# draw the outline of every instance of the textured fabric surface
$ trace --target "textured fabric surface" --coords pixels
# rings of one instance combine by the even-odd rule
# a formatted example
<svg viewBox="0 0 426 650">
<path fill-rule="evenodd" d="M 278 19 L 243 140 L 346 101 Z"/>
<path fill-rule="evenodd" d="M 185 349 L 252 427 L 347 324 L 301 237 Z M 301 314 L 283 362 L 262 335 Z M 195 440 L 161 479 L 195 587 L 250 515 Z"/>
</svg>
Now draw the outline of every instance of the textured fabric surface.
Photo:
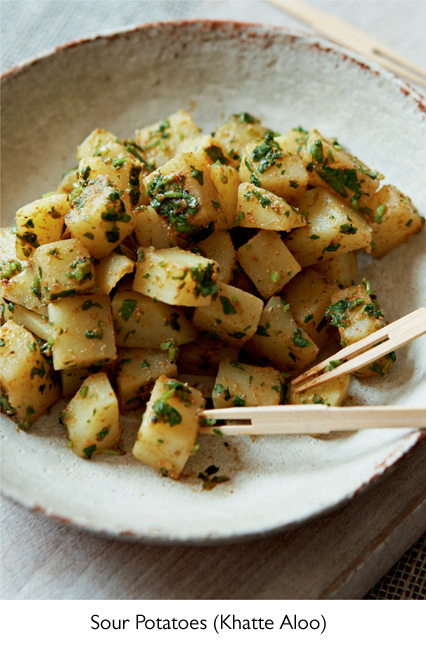
<svg viewBox="0 0 426 650">
<path fill-rule="evenodd" d="M 20 63 L 51 50 L 59 45 L 93 35 L 131 27 L 142 23 L 163 20 L 202 18 L 231 19 L 282 25 L 310 31 L 306 26 L 267 3 L 254 0 L 211 1 L 151 0 L 121 0 L 117 2 L 102 0 L 1 0 L 1 71 L 3 72 Z M 426 41 L 423 27 L 426 23 L 426 3 L 422 0 L 395 1 L 381 0 L 352 2 L 329 0 L 318 1 L 314 3 L 318 8 L 330 11 L 381 40 L 419 64 L 426 68 Z M 426 534 L 418 542 L 364 598 L 368 599 L 424 599 L 426 595 Z"/>
</svg>

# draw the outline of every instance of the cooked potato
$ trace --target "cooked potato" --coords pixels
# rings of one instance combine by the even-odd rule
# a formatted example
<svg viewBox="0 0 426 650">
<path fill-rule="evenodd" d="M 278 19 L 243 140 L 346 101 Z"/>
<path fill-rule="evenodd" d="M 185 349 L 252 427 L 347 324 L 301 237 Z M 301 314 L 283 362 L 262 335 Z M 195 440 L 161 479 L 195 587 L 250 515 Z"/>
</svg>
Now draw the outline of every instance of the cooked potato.
<svg viewBox="0 0 426 650">
<path fill-rule="evenodd" d="M 279 371 L 268 367 L 264 368 L 240 363 L 233 361 L 223 361 L 220 363 L 213 394 L 213 403 L 215 408 L 224 408 L 232 406 L 258 406 L 277 405 L 283 402 L 283 378 Z"/>
<path fill-rule="evenodd" d="M 118 191 L 123 202 L 127 213 L 131 213 L 135 208 L 141 204 L 147 204 L 149 201 L 144 191 L 143 179 L 147 174 L 143 163 L 136 159 L 121 154 L 118 158 L 100 157 L 101 156 L 86 158 L 80 161 L 78 172 L 79 178 L 79 189 L 74 190 L 71 197 L 73 199 L 78 196 L 80 189 L 92 184 L 98 179 L 104 179 L 113 185 L 110 185 Z"/>
<path fill-rule="evenodd" d="M 99 263 L 96 267 L 96 284 L 100 292 L 100 293 L 109 294 L 112 290 L 125 275 L 133 272 L 135 262 L 131 259 L 118 248 L 112 253 L 101 259 Z"/>
<path fill-rule="evenodd" d="M 269 230 L 287 231 L 306 225 L 304 218 L 297 210 L 289 205 L 285 200 L 266 190 L 257 187 L 251 183 L 240 183 L 238 190 L 237 216 L 236 220 L 241 227 L 258 228 Z"/>
<path fill-rule="evenodd" d="M 241 347 L 255 332 L 263 307 L 263 302 L 258 298 L 237 288 L 218 282 L 219 291 L 208 306 L 195 308 L 193 323 L 203 331 L 209 333 L 214 339 L 218 338 L 237 347 Z"/>
<path fill-rule="evenodd" d="M 216 283 L 218 264 L 214 261 L 176 247 L 172 249 L 163 249 L 141 248 L 138 252 L 138 259 L 133 287 L 138 292 L 171 305 L 178 305 L 192 307 L 209 305 L 214 294 L 219 290 Z"/>
<path fill-rule="evenodd" d="M 48 309 L 54 368 L 58 370 L 76 367 L 83 367 L 102 362 L 106 363 L 116 358 L 116 350 L 110 300 L 108 296 L 98 294 L 91 296 L 79 296 L 64 298 L 57 303 L 50 303 Z"/>
<path fill-rule="evenodd" d="M 95 128 L 77 148 L 77 159 L 80 160 L 96 156 L 101 156 L 115 158 L 119 157 L 121 155 L 127 156 L 129 155 L 124 146 L 120 143 L 115 135 L 105 129 L 99 128 Z"/>
<path fill-rule="evenodd" d="M 35 336 L 47 341 L 49 337 L 49 324 L 47 315 L 42 315 L 28 309 L 17 304 L 12 305 L 12 310 L 9 309 L 9 304 L 5 304 L 4 315 L 5 321 L 11 320 L 24 327 L 35 335 Z"/>
<path fill-rule="evenodd" d="M 170 359 L 167 351 L 137 348 L 119 348 L 114 370 L 114 377 L 117 387 L 117 393 L 121 411 L 126 412 L 144 405 L 148 400 L 155 381 L 161 376 L 176 377 L 177 371 L 176 363 Z"/>
<path fill-rule="evenodd" d="M 288 404 L 324 404 L 328 406 L 343 406 L 348 396 L 350 380 L 350 375 L 345 375 L 303 392 L 296 394 L 294 388 L 290 383 L 290 388 L 288 400 Z"/>
<path fill-rule="evenodd" d="M 310 268 L 307 268 L 299 274 L 285 286 L 281 295 L 285 301 L 289 303 L 291 312 L 298 325 L 304 329 L 320 349 L 324 344 L 327 338 L 328 332 L 328 325 L 325 313 L 330 304 L 331 297 L 335 292 L 336 286 L 328 282 L 315 271 Z"/>
<path fill-rule="evenodd" d="M 299 204 L 300 211 L 307 219 L 306 227 L 292 231 L 285 241 L 287 246 L 302 267 L 309 266 L 322 261 L 338 257 L 345 253 L 362 248 L 369 250 L 369 246 L 371 239 L 371 229 L 364 217 L 349 206 L 323 188 L 314 188 L 306 192 Z"/>
<path fill-rule="evenodd" d="M 118 402 L 107 376 L 104 372 L 100 372 L 85 379 L 78 392 L 61 414 L 61 420 L 67 432 L 69 441 L 67 446 L 80 458 L 89 459 L 105 450 L 113 451 L 117 449 L 117 445 L 121 436 Z"/>
<path fill-rule="evenodd" d="M 64 229 L 64 217 L 69 213 L 70 207 L 68 200 L 68 194 L 50 195 L 35 201 L 21 208 L 16 214 L 16 254 L 19 259 L 24 260 L 30 257 L 39 246 L 41 245 L 60 240 Z"/>
<path fill-rule="evenodd" d="M 148 206 L 140 206 L 134 210 L 133 214 L 135 226 L 134 233 L 139 246 L 144 247 L 165 248 L 177 246 L 178 240 L 176 231 L 168 225 L 166 219 L 158 215 L 152 207 Z"/>
<path fill-rule="evenodd" d="M 24 429 L 28 428 L 60 398 L 61 394 L 57 375 L 53 372 L 50 364 L 43 355 L 35 337 L 22 326 L 10 320 L 0 328 L 0 351 L 1 409 L 10 416 Z"/>
<path fill-rule="evenodd" d="M 299 326 L 291 314 L 290 305 L 279 297 L 273 296 L 267 303 L 262 313 L 256 333 L 246 346 L 248 351 L 261 363 L 272 364 L 281 371 L 290 372 L 301 370 L 313 362 L 318 353 L 318 348 L 303 328 Z"/>
<path fill-rule="evenodd" d="M 299 200 L 305 191 L 308 183 L 308 175 L 300 157 L 298 153 L 289 153 L 284 151 L 271 132 L 267 132 L 263 141 L 259 139 L 249 144 L 244 148 L 240 171 L 240 177 L 243 182 L 248 182 L 267 190 L 290 202 Z"/>
<path fill-rule="evenodd" d="M 313 129 L 309 132 L 305 145 L 300 149 L 300 154 L 309 174 L 309 184 L 316 186 L 322 186 L 356 209 L 365 206 L 377 190 L 379 186 L 379 181 L 385 177 L 368 167 L 358 159 L 347 152 L 337 141 L 324 138 L 317 130 Z"/>
<path fill-rule="evenodd" d="M 214 231 L 211 235 L 197 244 L 192 250 L 196 252 L 200 251 L 203 256 L 218 263 L 217 274 L 217 279 L 226 284 L 230 282 L 235 265 L 236 260 L 236 256 L 231 237 L 229 233 L 222 231 Z"/>
<path fill-rule="evenodd" d="M 234 225 L 234 219 L 235 219 L 239 185 L 241 181 L 238 172 L 234 168 L 218 162 L 207 167 L 213 184 L 219 195 L 222 208 L 225 215 L 226 223 L 226 227 L 230 227 Z M 218 228 L 217 224 L 215 227 Z"/>
<path fill-rule="evenodd" d="M 32 259 L 32 266 L 34 273 L 33 293 L 39 296 L 42 302 L 46 304 L 71 296 L 92 292 L 95 288 L 96 279 L 93 261 L 87 248 L 77 239 L 70 239 L 42 245 L 34 252 Z"/>
<path fill-rule="evenodd" d="M 10 301 L 9 309 L 13 310 L 13 304 L 16 303 L 43 316 L 47 314 L 47 306 L 42 303 L 40 299 L 40 280 L 39 276 L 35 274 L 34 270 L 30 265 L 8 280 L 2 280 L 2 294 L 4 299 Z"/>
<path fill-rule="evenodd" d="M 372 228 L 371 255 L 379 260 L 410 237 L 418 233 L 424 225 L 425 219 L 421 217 L 409 198 L 392 185 L 385 185 L 372 197 L 364 208 L 367 219 Z"/>
<path fill-rule="evenodd" d="M 60 182 L 54 192 L 54 194 L 65 194 L 69 195 L 79 186 L 78 179 L 78 167 L 65 171 L 62 176 Z"/>
<path fill-rule="evenodd" d="M 179 111 L 171 116 L 145 128 L 136 130 L 136 143 L 141 148 L 143 156 L 147 159 L 150 164 L 157 168 L 162 166 L 175 156 L 181 149 L 186 140 L 194 138 L 200 134 L 200 130 L 195 123 L 191 115 L 180 109 Z"/>
<path fill-rule="evenodd" d="M 301 267 L 282 241 L 278 233 L 264 230 L 260 231 L 237 251 L 238 261 L 253 283 L 257 290 L 263 298 L 267 299 L 272 295 L 281 291 L 286 284 L 300 271 Z"/>
<path fill-rule="evenodd" d="M 197 331 L 181 308 L 167 305 L 159 301 L 155 302 L 150 298 L 135 291 L 120 291 L 115 294 L 112 303 L 112 308 L 117 345 L 121 347 L 159 348 L 163 345 L 167 347 L 170 343 L 171 348 L 195 340 Z"/>
<path fill-rule="evenodd" d="M 199 391 L 166 376 L 161 376 L 156 382 L 143 417 L 137 440 L 133 449 L 133 455 L 140 461 L 154 468 L 162 474 L 171 478 L 179 478 L 189 457 L 193 452 L 199 429 L 199 416 L 205 405 L 205 400 Z"/>
<path fill-rule="evenodd" d="M 237 114 L 231 115 L 229 119 L 215 130 L 214 136 L 230 159 L 232 164 L 235 168 L 239 167 L 244 147 L 254 140 L 263 137 L 267 130 L 256 118 L 245 112 Z"/>
<path fill-rule="evenodd" d="M 356 251 L 351 251 L 338 257 L 320 262 L 310 267 L 320 275 L 336 285 L 341 289 L 355 285 L 357 278 L 357 255 Z"/>
</svg>

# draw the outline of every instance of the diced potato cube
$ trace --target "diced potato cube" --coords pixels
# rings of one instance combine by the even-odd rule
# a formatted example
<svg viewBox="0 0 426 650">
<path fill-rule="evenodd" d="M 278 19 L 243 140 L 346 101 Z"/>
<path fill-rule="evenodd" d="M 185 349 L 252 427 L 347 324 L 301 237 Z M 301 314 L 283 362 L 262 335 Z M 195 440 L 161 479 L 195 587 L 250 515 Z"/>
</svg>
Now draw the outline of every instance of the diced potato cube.
<svg viewBox="0 0 426 650">
<path fill-rule="evenodd" d="M 205 306 L 210 304 L 212 297 L 218 290 L 216 282 L 218 264 L 213 261 L 191 252 L 184 251 L 177 247 L 172 249 L 161 249 L 155 250 L 151 248 L 139 249 L 134 282 L 133 286 L 134 290 L 170 305 L 193 306 Z"/>
<path fill-rule="evenodd" d="M 304 218 L 296 209 L 291 207 L 285 200 L 266 190 L 257 187 L 251 183 L 241 183 L 238 189 L 237 219 L 239 226 L 251 228 L 259 228 L 267 230 L 287 231 L 306 225 Z"/>
<path fill-rule="evenodd" d="M 144 179 L 145 191 L 150 197 L 150 204 L 157 212 L 161 216 L 165 218 L 170 226 L 184 239 L 190 239 L 213 222 L 215 229 L 226 229 L 228 225 L 226 215 L 220 203 L 220 197 L 210 177 L 206 153 L 196 153 L 179 154 Z"/>
<path fill-rule="evenodd" d="M 336 140 L 324 138 L 317 130 L 313 129 L 309 133 L 305 144 L 299 152 L 309 174 L 309 184 L 317 186 L 322 186 L 356 209 L 364 206 L 376 191 L 383 176 L 377 172 L 372 170 L 363 163 L 343 149 Z"/>
<path fill-rule="evenodd" d="M 64 217 L 69 213 L 70 207 L 68 200 L 68 194 L 64 194 L 52 195 L 35 201 L 21 208 L 16 214 L 16 253 L 18 258 L 22 260 L 30 257 L 34 252 L 38 246 L 60 240 L 64 229 Z"/>
<path fill-rule="evenodd" d="M 67 398 L 73 398 L 82 385 L 85 379 L 91 375 L 96 374 L 96 372 L 100 372 L 103 366 L 95 367 L 97 366 L 90 366 L 86 368 L 80 368 L 64 369 L 60 371 L 62 390 L 62 397 Z"/>
<path fill-rule="evenodd" d="M 126 412 L 144 405 L 149 398 L 154 382 L 161 376 L 176 377 L 177 373 L 176 363 L 170 359 L 167 351 L 137 348 L 119 348 L 117 360 L 114 370 L 114 376 L 117 386 L 117 393 L 121 411 Z"/>
<path fill-rule="evenodd" d="M 262 300 L 237 288 L 218 282 L 219 290 L 210 304 L 205 307 L 196 307 L 194 314 L 194 324 L 203 331 L 232 345 L 240 348 L 255 333 L 263 308 Z"/>
<path fill-rule="evenodd" d="M 318 347 L 322 347 L 327 339 L 328 331 L 328 323 L 325 317 L 325 313 L 330 304 L 331 297 L 335 292 L 336 288 L 335 284 L 330 283 L 309 267 L 296 276 L 290 283 L 286 285 L 282 294 L 283 299 L 290 304 L 290 309 L 296 321 L 308 334 Z"/>
<path fill-rule="evenodd" d="M 179 478 L 189 457 L 193 451 L 199 429 L 199 416 L 205 405 L 205 401 L 200 391 L 162 375 L 156 382 L 146 409 L 133 451 L 134 456 L 140 461 L 152 467 L 166 476 L 173 478 Z"/>
<path fill-rule="evenodd" d="M 78 392 L 61 413 L 61 421 L 65 426 L 69 440 L 68 445 L 77 456 L 84 459 L 89 459 L 105 450 L 118 450 L 117 446 L 121 435 L 118 404 L 117 399 L 106 374 L 101 372 L 86 378 Z"/>
<path fill-rule="evenodd" d="M 256 118 L 245 112 L 238 114 L 234 114 L 223 124 L 215 129 L 214 136 L 231 160 L 231 164 L 236 168 L 239 167 L 244 147 L 254 140 L 263 137 L 267 130 Z"/>
<path fill-rule="evenodd" d="M 8 309 L 13 310 L 13 304 L 16 303 L 43 316 L 47 314 L 47 307 L 41 302 L 40 297 L 39 277 L 30 265 L 8 280 L 2 280 L 2 290 L 3 298 L 11 302 Z"/>
<path fill-rule="evenodd" d="M 11 227 L 4 228 L 0 228 L 0 262 L 8 262 L 15 259 L 19 267 L 20 263 L 16 256 L 16 236 Z M 2 274 L 1 278 L 5 277 L 9 277 L 8 275 L 4 276 Z M 14 268 L 12 276 L 16 270 Z"/>
<path fill-rule="evenodd" d="M 282 402 L 283 388 L 283 378 L 279 371 L 269 367 L 264 368 L 231 361 L 221 361 L 213 393 L 213 403 L 215 408 L 224 408 L 232 406 L 260 406 L 277 405 Z"/>
<path fill-rule="evenodd" d="M 0 328 L 0 349 L 1 409 L 10 416 L 23 428 L 28 428 L 60 398 L 61 394 L 58 379 L 51 366 L 42 354 L 39 346 L 34 336 L 22 326 L 10 320 Z"/>
<path fill-rule="evenodd" d="M 349 206 L 323 188 L 314 188 L 306 192 L 299 204 L 300 212 L 307 218 L 307 224 L 305 228 L 292 231 L 285 241 L 288 247 L 302 267 L 309 266 L 322 261 L 338 257 L 349 251 L 365 248 L 368 250 L 371 237 L 371 229 L 364 217 Z"/>
<path fill-rule="evenodd" d="M 275 296 L 269 299 L 261 316 L 256 333 L 246 346 L 249 352 L 261 363 L 271 363 L 281 371 L 290 372 L 301 370 L 312 363 L 318 354 L 318 348 L 303 328 L 298 325 L 291 313 L 289 305 L 279 297 Z"/>
<path fill-rule="evenodd" d="M 144 186 L 142 180 L 148 173 L 143 174 L 143 163 L 133 158 L 122 155 L 118 158 L 91 157 L 81 160 L 78 171 L 80 189 L 90 185 L 97 179 L 108 181 L 119 193 L 125 207 L 125 211 L 130 214 L 140 203 L 147 204 L 149 198 L 145 195 Z M 74 199 L 78 194 L 78 190 L 75 190 L 70 198 Z"/>
<path fill-rule="evenodd" d="M 350 380 L 350 375 L 344 375 L 321 385 L 300 393 L 295 394 L 295 389 L 290 383 L 290 387 L 288 403 L 296 405 L 301 404 L 324 404 L 328 406 L 343 406 L 348 396 Z"/>
<path fill-rule="evenodd" d="M 245 244 L 238 249 L 237 253 L 238 261 L 253 282 L 257 290 L 263 298 L 267 299 L 272 295 L 279 292 L 302 268 L 282 241 L 278 233 L 265 230 L 262 230 Z"/>
<path fill-rule="evenodd" d="M 218 141 L 214 139 L 211 135 L 205 134 L 201 134 L 189 139 L 184 139 L 178 147 L 177 153 L 190 153 L 203 154 L 203 156 L 207 156 L 206 160 L 207 164 L 218 163 L 225 165 L 231 164 L 231 162 L 225 154 Z"/>
<path fill-rule="evenodd" d="M 142 150 L 144 155 L 150 164 L 157 168 L 165 164 L 177 154 L 185 140 L 193 138 L 200 134 L 200 130 L 195 123 L 191 115 L 180 109 L 177 113 L 150 126 L 136 131 L 136 143 Z"/>
<path fill-rule="evenodd" d="M 410 237 L 418 233 L 424 225 L 425 219 L 421 217 L 409 198 L 401 193 L 397 188 L 391 185 L 385 185 L 373 196 L 364 209 L 368 221 L 372 228 L 371 255 L 377 259 L 381 259 L 392 250 Z"/>
<path fill-rule="evenodd" d="M 364 280 L 361 284 L 338 291 L 331 296 L 331 304 L 326 313 L 332 326 L 338 327 L 341 338 L 341 343 L 343 347 L 350 345 L 381 329 L 384 325 L 383 318 L 383 311 L 372 297 L 368 281 Z M 393 352 L 379 359 L 369 367 L 365 366 L 353 374 L 364 377 L 378 374 L 382 377 L 389 372 L 395 360 L 395 355 Z"/>
<path fill-rule="evenodd" d="M 158 215 L 152 207 L 148 206 L 140 206 L 133 212 L 135 227 L 134 233 L 140 247 L 144 247 L 165 248 L 177 246 L 177 234 L 175 230 L 169 226 L 165 218 Z"/>
<path fill-rule="evenodd" d="M 338 257 L 320 262 L 310 267 L 328 280 L 336 285 L 341 289 L 355 285 L 357 278 L 357 254 L 355 251 L 351 251 Z"/>
<path fill-rule="evenodd" d="M 83 293 L 88 293 L 94 290 L 96 281 L 93 261 L 87 248 L 77 239 L 70 239 L 42 245 L 33 253 L 32 266 L 34 270 L 34 279 L 33 292 L 37 294 L 44 304 L 68 297 Z"/>
<path fill-rule="evenodd" d="M 178 362 L 178 367 L 179 373 L 187 373 L 193 375 L 197 375 L 216 376 L 219 364 L 222 360 L 237 361 L 238 357 L 239 349 L 222 341 L 215 341 L 208 337 L 199 334 L 195 341 L 189 343 L 182 346 L 179 351 Z"/>
<path fill-rule="evenodd" d="M 271 132 L 267 132 L 263 141 L 259 139 L 249 144 L 244 148 L 242 161 L 240 169 L 240 177 L 243 182 L 248 182 L 267 190 L 288 201 L 296 201 L 301 198 L 308 184 L 308 175 L 299 154 L 285 152 L 279 143 L 273 136 Z"/>
<path fill-rule="evenodd" d="M 81 191 L 71 202 L 71 209 L 66 218 L 66 224 L 74 238 L 80 239 L 88 249 L 93 257 L 98 259 L 107 255 L 122 242 L 124 238 L 132 232 L 134 225 L 129 202 L 125 203 L 120 196 L 119 192 L 111 182 L 105 178 L 99 177 L 85 187 Z"/>
<path fill-rule="evenodd" d="M 96 284 L 100 292 L 108 295 L 121 279 L 127 274 L 132 273 L 135 265 L 135 262 L 126 255 L 122 253 L 120 249 L 116 249 L 113 253 L 101 259 L 99 263 L 96 267 Z"/>
<path fill-rule="evenodd" d="M 61 180 L 54 193 L 57 194 L 64 194 L 64 193 L 68 195 L 78 187 L 79 187 L 78 178 L 78 167 L 73 169 L 67 170 L 63 173 Z"/>
<path fill-rule="evenodd" d="M 301 148 L 305 145 L 309 131 L 305 131 L 302 127 L 297 127 L 299 128 L 294 128 L 287 131 L 283 134 L 275 138 L 285 152 L 294 153 L 300 154 Z"/>
<path fill-rule="evenodd" d="M 128 153 L 123 146 L 118 140 L 116 136 L 107 130 L 100 128 L 95 128 L 77 148 L 77 158 L 80 162 L 83 159 L 96 156 L 102 156 L 115 158 L 121 155 L 128 155 Z"/>
<path fill-rule="evenodd" d="M 227 224 L 227 228 L 233 226 L 235 217 L 237 213 L 236 210 L 237 206 L 238 190 L 241 181 L 238 172 L 234 168 L 227 165 L 218 162 L 208 167 L 212 182 L 219 195 L 221 204 Z"/>
<path fill-rule="evenodd" d="M 49 303 L 48 310 L 54 367 L 57 370 L 75 367 L 83 367 L 102 362 L 106 363 L 116 358 L 116 350 L 113 323 L 111 312 L 111 305 L 109 297 L 101 294 L 91 296 L 78 296 L 65 298 L 57 303 Z"/>
<path fill-rule="evenodd" d="M 200 251 L 203 256 L 216 262 L 219 266 L 217 270 L 217 279 L 226 284 L 230 282 L 236 259 L 235 251 L 230 234 L 223 231 L 214 231 L 211 235 L 197 244 L 193 249 L 194 252 Z"/>
<path fill-rule="evenodd" d="M 117 291 L 112 302 L 112 307 L 117 345 L 122 347 L 159 348 L 170 343 L 176 346 L 182 345 L 196 339 L 197 330 L 188 319 L 183 309 L 157 302 L 135 291 Z"/>
<path fill-rule="evenodd" d="M 47 341 L 49 337 L 49 324 L 47 315 L 42 316 L 42 315 L 28 309 L 17 304 L 13 305 L 13 309 L 9 311 L 9 305 L 6 303 L 4 311 L 5 321 L 12 320 L 27 329 L 38 337 Z"/>
</svg>

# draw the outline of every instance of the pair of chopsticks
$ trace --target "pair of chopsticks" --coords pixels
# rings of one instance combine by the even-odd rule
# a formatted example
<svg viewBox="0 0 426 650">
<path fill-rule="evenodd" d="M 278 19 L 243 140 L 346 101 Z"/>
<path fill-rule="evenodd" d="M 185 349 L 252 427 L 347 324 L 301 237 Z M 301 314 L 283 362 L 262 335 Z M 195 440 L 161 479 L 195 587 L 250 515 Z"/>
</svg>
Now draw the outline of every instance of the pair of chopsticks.
<svg viewBox="0 0 426 650">
<path fill-rule="evenodd" d="M 251 407 L 236 407 L 206 410 L 201 414 L 204 419 L 225 420 L 227 424 L 219 426 L 205 426 L 200 429 L 200 433 L 214 433 L 220 435 L 304 434 L 319 433 L 330 433 L 334 431 L 355 431 L 361 428 L 381 428 L 426 426 L 426 408 L 388 406 L 332 407 L 316 405 L 294 405 Z M 421 308 L 340 351 L 293 380 L 292 384 L 299 393 L 346 374 L 351 373 L 412 341 L 426 333 L 426 308 Z M 332 361 L 341 363 L 331 371 L 323 372 Z"/>
<path fill-rule="evenodd" d="M 273 4 L 302 21 L 308 24 L 319 33 L 337 44 L 352 50 L 380 64 L 396 74 L 416 83 L 426 87 L 426 71 L 420 67 L 385 45 L 335 16 L 319 10 L 311 5 L 297 0 L 268 0 Z"/>
</svg>

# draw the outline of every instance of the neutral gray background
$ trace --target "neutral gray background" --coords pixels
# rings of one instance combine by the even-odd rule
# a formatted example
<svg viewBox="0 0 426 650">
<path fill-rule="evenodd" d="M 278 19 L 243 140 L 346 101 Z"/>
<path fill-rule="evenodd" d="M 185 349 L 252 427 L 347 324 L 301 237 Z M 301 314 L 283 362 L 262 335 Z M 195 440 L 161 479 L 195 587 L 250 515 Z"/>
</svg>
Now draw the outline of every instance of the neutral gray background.
<svg viewBox="0 0 426 650">
<path fill-rule="evenodd" d="M 235 561 L 241 564 L 241 576 L 246 568 L 243 555 L 234 550 L 188 549 L 152 549 L 134 544 L 102 540 L 85 533 L 64 527 L 50 520 L 34 517 L 9 501 L 2 500 L 2 597 L 7 599 L 154 598 L 180 598 L 180 591 L 173 590 L 167 581 L 150 581 L 150 576 L 167 555 L 169 570 L 182 579 L 182 587 L 195 598 L 200 598 L 196 584 L 190 586 L 191 576 L 186 570 L 188 561 L 202 561 L 211 578 L 203 586 L 209 595 L 208 582 L 215 583 L 220 567 L 219 557 L 235 553 Z M 154 0 L 150 1 L 130 0 L 1 0 L 1 72 L 5 71 L 22 62 L 70 41 L 157 20 L 204 18 L 229 19 L 275 24 L 310 31 L 306 26 L 265 2 L 256 0 L 206 1 Z M 311 4 L 337 15 L 382 41 L 420 65 L 426 68 L 426 0 L 319 0 Z M 261 557 L 266 558 L 280 552 L 280 536 L 258 542 Z M 149 568 L 134 581 L 142 557 L 149 555 Z M 266 587 L 275 577 L 258 567 L 262 582 Z M 234 585 L 233 597 L 239 598 L 239 585 Z M 211 593 L 218 593 L 212 586 Z"/>
</svg>

